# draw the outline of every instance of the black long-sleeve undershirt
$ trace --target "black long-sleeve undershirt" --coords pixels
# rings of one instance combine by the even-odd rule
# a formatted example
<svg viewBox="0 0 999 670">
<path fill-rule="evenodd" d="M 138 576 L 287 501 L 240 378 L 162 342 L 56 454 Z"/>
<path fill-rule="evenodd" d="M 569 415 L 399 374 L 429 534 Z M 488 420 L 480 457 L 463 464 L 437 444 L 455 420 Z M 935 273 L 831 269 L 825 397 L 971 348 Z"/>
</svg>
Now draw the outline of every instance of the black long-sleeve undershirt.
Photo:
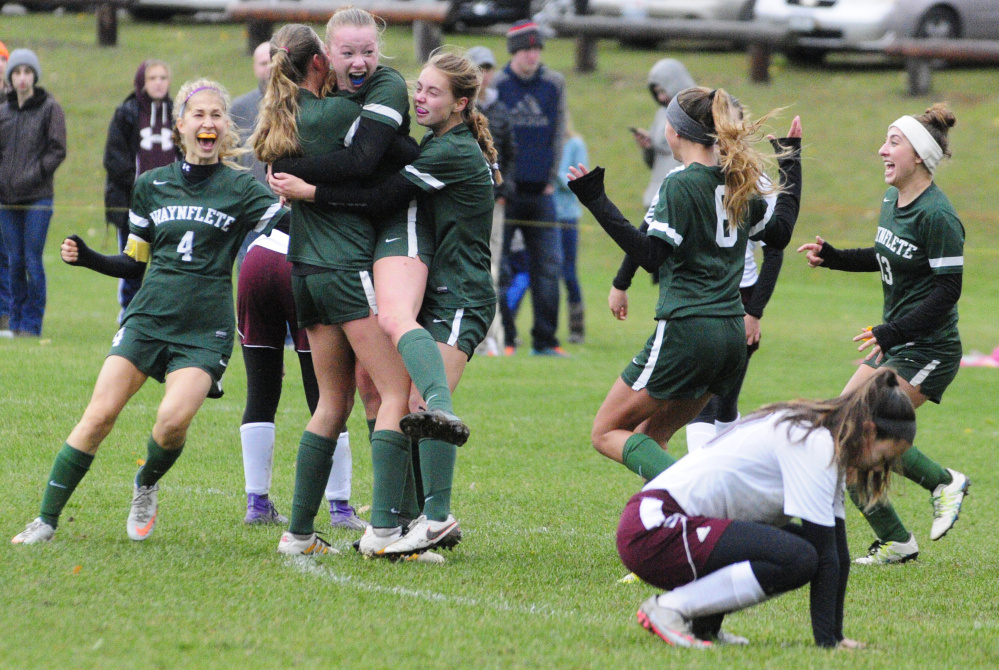
<svg viewBox="0 0 999 670">
<path fill-rule="evenodd" d="M 384 157 L 386 170 L 399 169 L 411 162 L 419 155 L 419 148 L 415 141 L 407 135 L 402 135 L 390 125 L 361 116 L 357 131 L 350 146 L 345 149 L 314 156 L 280 159 L 272 165 L 272 173 L 284 172 L 296 176 L 311 184 L 332 184 L 348 179 L 365 179 L 373 175 Z"/>
<path fill-rule="evenodd" d="M 85 267 L 108 276 L 127 279 L 140 279 L 144 274 L 146 263 L 138 261 L 123 253 L 115 255 L 103 255 L 93 250 L 78 236 L 74 234 L 66 238 L 75 242 L 78 250 L 78 258 L 76 262 L 66 262 L 71 265 Z"/>
<path fill-rule="evenodd" d="M 884 353 L 895 347 L 935 331 L 945 322 L 961 296 L 964 276 L 960 273 L 934 275 L 934 288 L 926 298 L 906 314 L 898 319 L 874 327 L 871 332 Z M 825 241 L 818 254 L 824 261 L 819 267 L 852 272 L 872 272 L 880 270 L 875 247 L 839 250 Z"/>
<path fill-rule="evenodd" d="M 758 319 L 762 318 L 765 309 L 775 289 L 784 258 L 784 250 L 764 245 L 762 262 L 760 266 L 757 282 L 753 286 L 753 290 L 749 304 L 744 308 L 747 314 Z"/>
<path fill-rule="evenodd" d="M 569 187 L 594 215 L 598 222 L 627 254 L 613 282 L 615 288 L 626 291 L 639 266 L 652 273 L 659 268 L 673 250 L 661 239 L 647 236 L 648 224 L 644 222 L 636 230 L 606 196 L 603 187 L 603 168 L 596 168 L 590 174 L 569 182 Z M 759 303 L 754 299 L 752 307 L 760 316 L 773 291 L 782 260 L 778 263 L 775 253 L 783 250 L 790 241 L 800 208 L 801 185 L 800 138 L 783 138 L 772 143 L 776 150 L 789 152 L 777 162 L 783 177 L 782 190 L 777 199 L 771 225 L 767 227 L 762 239 L 771 250 L 771 267 L 766 268 L 766 280 L 773 285 L 757 285 L 762 291 Z M 761 281 L 764 274 L 761 269 Z"/>
<path fill-rule="evenodd" d="M 316 187 L 315 201 L 318 205 L 333 209 L 356 212 L 375 218 L 405 206 L 421 192 L 420 188 L 400 173 L 396 173 L 374 186 L 363 188 L 352 186 L 332 186 L 320 184 Z"/>
<path fill-rule="evenodd" d="M 818 559 L 816 571 L 810 583 L 810 611 L 814 640 L 819 647 L 835 647 L 843 638 L 843 608 L 849 572 L 849 557 L 846 543 L 845 522 L 837 518 L 834 527 L 823 526 L 803 520 L 800 526 L 792 524 L 784 528 L 809 542 L 816 550 Z"/>
</svg>

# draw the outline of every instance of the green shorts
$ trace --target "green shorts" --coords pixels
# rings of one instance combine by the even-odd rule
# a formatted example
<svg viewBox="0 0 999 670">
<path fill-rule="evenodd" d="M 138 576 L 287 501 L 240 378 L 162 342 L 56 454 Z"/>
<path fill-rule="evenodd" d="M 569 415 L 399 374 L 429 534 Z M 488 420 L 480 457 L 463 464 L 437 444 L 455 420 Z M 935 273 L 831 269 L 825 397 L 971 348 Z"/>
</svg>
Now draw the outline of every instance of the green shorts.
<svg viewBox="0 0 999 670">
<path fill-rule="evenodd" d="M 620 376 L 634 391 L 647 390 L 650 396 L 659 400 L 697 398 L 707 393 L 724 396 L 737 386 L 745 363 L 747 350 L 744 321 L 743 317 L 689 317 L 680 319 L 658 321 L 657 329 L 645 346 Z"/>
<path fill-rule="evenodd" d="M 185 368 L 200 368 L 210 375 L 214 386 L 221 389 L 221 380 L 229 361 L 229 355 L 212 350 L 193 346 L 166 342 L 143 334 L 135 329 L 126 326 L 119 329 L 113 338 L 109 356 L 113 355 L 122 357 L 133 363 L 140 372 L 162 383 L 168 373 Z"/>
<path fill-rule="evenodd" d="M 392 213 L 376 226 L 376 244 L 374 256 L 375 261 L 382 258 L 403 256 L 413 258 L 419 257 L 429 269 L 435 250 L 434 230 L 429 226 L 417 223 L 417 204 L 415 198 L 406 210 Z"/>
<path fill-rule="evenodd" d="M 939 404 L 946 389 L 955 378 L 960 367 L 962 352 L 960 343 L 948 347 L 939 345 L 921 346 L 917 343 L 894 348 L 891 354 L 885 357 L 880 364 L 870 361 L 864 361 L 867 366 L 874 368 L 886 367 L 893 370 L 903 379 L 916 388 L 932 402 Z"/>
<path fill-rule="evenodd" d="M 435 303 L 432 294 L 427 294 L 417 320 L 431 335 L 435 341 L 455 347 L 464 352 L 470 360 L 476 348 L 483 341 L 495 315 L 496 305 L 492 304 L 462 308 L 445 307 Z"/>
<path fill-rule="evenodd" d="M 330 271 L 306 275 L 292 275 L 292 285 L 299 328 L 308 328 L 317 324 L 330 325 L 340 324 L 367 317 L 372 313 L 378 313 L 370 270 L 355 271 L 331 269 Z"/>
</svg>

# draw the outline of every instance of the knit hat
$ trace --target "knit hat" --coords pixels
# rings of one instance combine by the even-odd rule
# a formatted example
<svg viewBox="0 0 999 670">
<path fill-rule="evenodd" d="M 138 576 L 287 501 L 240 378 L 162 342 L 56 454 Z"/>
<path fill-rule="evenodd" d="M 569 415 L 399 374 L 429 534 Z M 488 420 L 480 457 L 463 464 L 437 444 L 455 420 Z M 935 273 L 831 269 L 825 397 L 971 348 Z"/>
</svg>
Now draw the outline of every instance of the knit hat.
<svg viewBox="0 0 999 670">
<path fill-rule="evenodd" d="M 513 54 L 518 51 L 533 48 L 543 48 L 544 39 L 537 24 L 529 20 L 521 20 L 511 26 L 507 33 L 507 48 L 509 53 Z"/>
<path fill-rule="evenodd" d="M 26 65 L 34 71 L 35 78 L 34 85 L 37 85 L 41 77 L 41 68 L 40 63 L 35 53 L 28 49 L 20 48 L 11 52 L 8 61 L 5 76 L 9 84 L 12 85 L 12 72 L 19 66 Z"/>
<path fill-rule="evenodd" d="M 468 50 L 467 55 L 468 59 L 477 66 L 481 68 L 484 66 L 496 67 L 496 61 L 493 52 L 488 48 L 484 46 L 473 46 Z"/>
<path fill-rule="evenodd" d="M 5 58 L 5 59 L 9 58 L 9 51 L 2 41 L 0 41 L 0 57 Z"/>
</svg>

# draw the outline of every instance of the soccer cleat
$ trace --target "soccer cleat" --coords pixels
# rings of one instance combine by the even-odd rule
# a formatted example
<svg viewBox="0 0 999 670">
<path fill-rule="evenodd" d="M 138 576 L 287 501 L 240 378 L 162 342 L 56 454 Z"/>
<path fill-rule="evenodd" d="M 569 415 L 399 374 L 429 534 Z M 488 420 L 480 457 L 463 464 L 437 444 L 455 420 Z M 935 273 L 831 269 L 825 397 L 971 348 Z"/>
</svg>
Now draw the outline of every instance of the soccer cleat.
<svg viewBox="0 0 999 670">
<path fill-rule="evenodd" d="M 434 409 L 414 412 L 403 417 L 400 422 L 400 428 L 407 437 L 418 439 L 428 438 L 441 441 L 461 447 L 469 439 L 469 429 L 459 418 L 452 414 L 441 410 Z"/>
<path fill-rule="evenodd" d="M 33 544 L 51 541 L 54 534 L 55 530 L 52 526 L 45 522 L 41 518 L 38 518 L 27 524 L 25 530 L 12 538 L 12 544 Z"/>
<path fill-rule="evenodd" d="M 722 629 L 718 631 L 718 632 L 711 641 L 719 645 L 736 646 L 748 645 L 749 641 L 748 638 L 728 632 Z"/>
<path fill-rule="evenodd" d="M 910 533 L 907 542 L 890 541 L 884 542 L 877 540 L 869 546 L 868 555 L 855 559 L 854 563 L 864 565 L 881 565 L 899 563 L 904 563 L 917 558 L 919 550 L 914 534 Z"/>
<path fill-rule="evenodd" d="M 278 553 L 289 555 L 314 556 L 330 554 L 339 554 L 340 552 L 319 536 L 314 532 L 305 539 L 300 539 L 290 532 L 284 532 L 281 537 L 279 542 Z"/>
<path fill-rule="evenodd" d="M 400 558 L 401 561 L 434 564 L 443 564 L 447 561 L 443 556 L 432 551 L 428 551 L 418 554 L 414 554 Z"/>
<path fill-rule="evenodd" d="M 330 500 L 331 525 L 335 528 L 342 528 L 357 531 L 363 531 L 368 527 L 368 523 L 356 515 L 355 509 L 345 501 Z"/>
<path fill-rule="evenodd" d="M 444 521 L 431 521 L 423 514 L 411 525 L 405 535 L 384 550 L 384 555 L 405 555 L 421 553 L 431 549 L 452 549 L 460 543 L 462 534 L 460 527 L 454 516 L 450 514 Z"/>
<path fill-rule="evenodd" d="M 265 495 L 252 494 L 248 494 L 247 511 L 246 515 L 244 519 L 244 523 L 254 525 L 262 525 L 267 524 L 282 525 L 288 523 L 288 518 L 280 514 L 271 500 Z"/>
<path fill-rule="evenodd" d="M 133 496 L 127 521 L 127 533 L 129 538 L 134 541 L 142 541 L 147 539 L 152 535 L 158 514 L 158 505 L 157 501 L 158 483 L 151 486 L 138 486 L 136 483 L 133 487 Z"/>
<path fill-rule="evenodd" d="M 677 611 L 662 607 L 658 603 L 657 596 L 653 595 L 643 603 L 637 613 L 638 621 L 645 629 L 654 634 L 672 646 L 701 649 L 710 648 L 714 645 L 710 642 L 697 639 L 691 632 L 690 622 Z"/>
<path fill-rule="evenodd" d="M 514 356 L 516 352 L 516 347 L 512 345 L 506 345 L 504 348 L 504 356 Z"/>
<path fill-rule="evenodd" d="M 402 527 L 390 528 L 375 528 L 372 526 L 368 526 L 365 531 L 356 548 L 362 555 L 371 557 L 384 555 L 384 550 L 402 537 Z"/>
<path fill-rule="evenodd" d="M 935 541 L 943 537 L 951 529 L 958 519 L 963 500 L 968 491 L 971 481 L 963 474 L 948 468 L 952 476 L 952 483 L 936 487 L 932 493 L 931 500 L 934 510 L 934 519 L 931 529 L 930 539 Z"/>
<path fill-rule="evenodd" d="M 617 583 L 623 584 L 627 584 L 638 583 L 641 581 L 639 577 L 633 571 L 623 577 L 617 580 Z"/>
<path fill-rule="evenodd" d="M 538 349 L 532 349 L 530 353 L 531 356 L 562 358 L 567 359 L 572 356 L 561 347 L 557 347 L 549 347 Z"/>
</svg>

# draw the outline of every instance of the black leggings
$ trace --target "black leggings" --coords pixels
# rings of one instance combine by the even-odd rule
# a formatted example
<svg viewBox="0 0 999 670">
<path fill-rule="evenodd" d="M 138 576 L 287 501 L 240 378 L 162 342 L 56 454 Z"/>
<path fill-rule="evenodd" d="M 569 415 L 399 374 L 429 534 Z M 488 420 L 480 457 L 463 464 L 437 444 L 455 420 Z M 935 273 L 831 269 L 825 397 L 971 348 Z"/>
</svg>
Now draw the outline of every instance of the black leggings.
<svg viewBox="0 0 999 670">
<path fill-rule="evenodd" d="M 709 574 L 725 567 L 748 560 L 754 575 L 767 596 L 772 597 L 801 587 L 810 582 L 816 571 L 818 563 L 818 555 L 812 544 L 806 540 L 787 530 L 753 522 L 733 521 L 719 538 L 705 565 L 704 574 Z M 724 613 L 694 619 L 692 623 L 694 634 L 701 639 L 711 639 L 718 636 Z"/>
<path fill-rule="evenodd" d="M 284 370 L 284 350 L 259 347 L 243 347 L 242 351 L 247 375 L 247 401 L 242 420 L 243 424 L 260 422 L 273 423 L 281 395 Z M 310 352 L 298 352 L 306 398 L 310 413 L 314 412 L 318 403 L 319 392 Z"/>
</svg>

